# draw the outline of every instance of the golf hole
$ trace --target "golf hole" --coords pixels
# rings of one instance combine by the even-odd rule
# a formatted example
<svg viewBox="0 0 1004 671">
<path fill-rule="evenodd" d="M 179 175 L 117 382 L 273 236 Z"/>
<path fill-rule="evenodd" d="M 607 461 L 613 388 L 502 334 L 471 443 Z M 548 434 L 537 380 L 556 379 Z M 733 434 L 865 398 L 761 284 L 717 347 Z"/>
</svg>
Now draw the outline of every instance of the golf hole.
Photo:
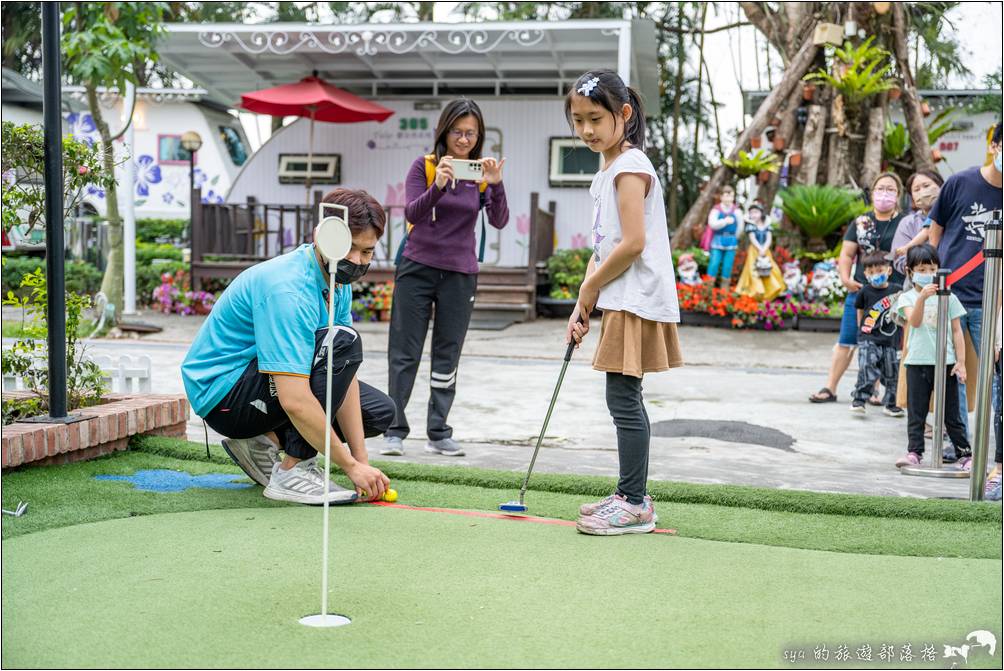
<svg viewBox="0 0 1004 671">
<path fill-rule="evenodd" d="M 305 626 L 319 628 L 332 628 L 347 625 L 351 623 L 351 619 L 343 615 L 333 614 L 315 614 L 302 617 L 299 619 L 299 623 Z"/>
</svg>

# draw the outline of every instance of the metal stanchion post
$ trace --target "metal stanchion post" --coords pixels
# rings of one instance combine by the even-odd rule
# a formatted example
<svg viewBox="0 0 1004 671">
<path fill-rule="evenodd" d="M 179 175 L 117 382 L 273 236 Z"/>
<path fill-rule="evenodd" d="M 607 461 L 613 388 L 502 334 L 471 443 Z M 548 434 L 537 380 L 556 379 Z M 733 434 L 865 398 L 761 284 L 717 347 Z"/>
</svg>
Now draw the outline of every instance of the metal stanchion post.
<svg viewBox="0 0 1004 671">
<path fill-rule="evenodd" d="M 1002 251 L 1001 243 L 1002 227 L 1002 210 L 993 211 L 992 219 L 985 224 L 984 257 L 984 289 L 982 306 L 983 314 L 979 351 L 979 367 L 977 383 L 976 419 L 971 471 L 970 501 L 983 501 L 989 448 L 989 431 L 992 414 L 991 401 L 997 322 L 997 313 L 1000 299 Z"/>
<path fill-rule="evenodd" d="M 943 268 L 938 271 L 936 281 L 938 286 L 937 295 L 937 318 L 934 408 L 933 445 L 931 451 L 931 463 L 930 467 L 918 466 L 904 466 L 899 471 L 904 474 L 932 477 L 944 477 L 959 478 L 968 477 L 968 473 L 959 469 L 943 469 L 943 455 L 947 348 L 949 332 L 949 305 L 950 290 L 947 284 L 947 279 L 951 273 L 950 269 Z"/>
</svg>

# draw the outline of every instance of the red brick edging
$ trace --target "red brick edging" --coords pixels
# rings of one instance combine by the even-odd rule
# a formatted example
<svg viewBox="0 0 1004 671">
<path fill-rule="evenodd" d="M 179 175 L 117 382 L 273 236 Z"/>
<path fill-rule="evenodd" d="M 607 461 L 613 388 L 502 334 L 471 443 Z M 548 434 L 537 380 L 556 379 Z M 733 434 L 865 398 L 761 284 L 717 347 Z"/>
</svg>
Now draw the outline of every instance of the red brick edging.
<svg viewBox="0 0 1004 671">
<path fill-rule="evenodd" d="M 69 424 L 14 423 L 3 427 L 0 448 L 3 469 L 13 468 L 25 464 L 59 464 L 89 459 L 127 448 L 130 436 L 139 434 L 184 437 L 189 410 L 188 402 L 184 395 L 170 394 L 106 394 L 104 404 L 76 410 L 71 413 L 83 416 L 85 420 Z"/>
</svg>

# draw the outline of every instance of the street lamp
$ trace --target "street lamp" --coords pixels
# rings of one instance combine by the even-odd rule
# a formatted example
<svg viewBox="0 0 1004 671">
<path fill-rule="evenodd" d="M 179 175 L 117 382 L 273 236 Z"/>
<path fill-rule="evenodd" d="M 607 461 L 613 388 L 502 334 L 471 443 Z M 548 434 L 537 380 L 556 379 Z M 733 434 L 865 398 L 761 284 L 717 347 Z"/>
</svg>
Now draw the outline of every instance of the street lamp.
<svg viewBox="0 0 1004 671">
<path fill-rule="evenodd" d="M 194 183 L 194 164 L 195 154 L 201 147 L 203 143 L 201 136 L 196 131 L 187 131 L 181 137 L 181 146 L 189 153 L 190 175 L 190 198 L 194 192 L 195 188 Z M 194 209 L 194 201 L 192 204 Z"/>
</svg>

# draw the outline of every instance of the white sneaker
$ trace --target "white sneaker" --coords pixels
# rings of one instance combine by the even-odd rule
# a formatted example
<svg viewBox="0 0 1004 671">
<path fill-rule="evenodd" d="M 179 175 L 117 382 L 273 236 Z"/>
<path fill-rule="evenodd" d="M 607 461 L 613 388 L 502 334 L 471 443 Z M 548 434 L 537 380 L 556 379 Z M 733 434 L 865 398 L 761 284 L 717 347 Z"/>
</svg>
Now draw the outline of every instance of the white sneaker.
<svg viewBox="0 0 1004 671">
<path fill-rule="evenodd" d="M 226 438 L 222 440 L 222 445 L 225 451 L 252 480 L 263 487 L 268 486 L 274 464 L 279 463 L 279 449 L 274 443 L 263 435 L 247 439 L 232 439 Z"/>
<path fill-rule="evenodd" d="M 278 463 L 274 464 L 268 485 L 264 491 L 265 497 L 275 500 L 287 501 L 311 505 L 322 505 L 324 501 L 324 472 L 317 463 L 317 457 L 298 462 L 293 468 L 286 470 Z M 343 488 L 329 481 L 329 490 L 328 503 L 335 504 L 350 503 L 358 499 L 355 491 Z"/>
<path fill-rule="evenodd" d="M 390 456 L 403 456 L 405 452 L 402 438 L 395 436 L 386 436 L 384 439 L 384 445 L 380 452 L 381 455 Z"/>
<path fill-rule="evenodd" d="M 446 438 L 439 440 L 429 440 L 425 448 L 426 452 L 448 456 L 460 457 L 465 456 L 465 452 L 457 442 L 451 438 Z"/>
</svg>

